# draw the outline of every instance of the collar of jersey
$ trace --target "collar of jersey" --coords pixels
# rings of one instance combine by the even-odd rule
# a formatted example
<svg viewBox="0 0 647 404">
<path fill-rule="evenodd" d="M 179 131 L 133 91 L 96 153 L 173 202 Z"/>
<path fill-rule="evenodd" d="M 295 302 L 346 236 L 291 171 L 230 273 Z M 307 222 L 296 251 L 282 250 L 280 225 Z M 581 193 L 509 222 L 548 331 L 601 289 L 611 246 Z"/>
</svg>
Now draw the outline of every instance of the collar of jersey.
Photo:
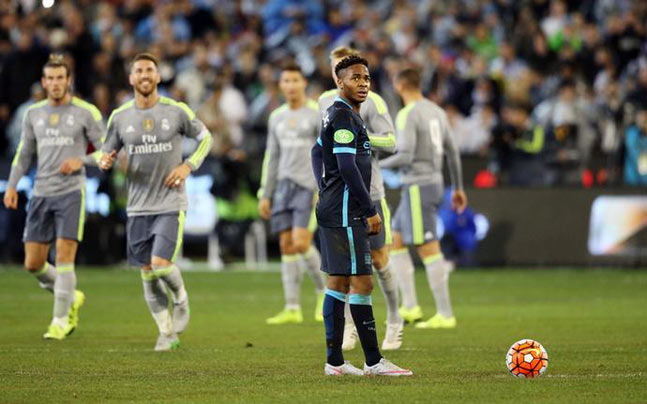
<svg viewBox="0 0 647 404">
<path fill-rule="evenodd" d="M 353 110 L 353 107 L 346 101 L 338 95 L 335 99 L 334 102 L 341 102 L 347 106 L 352 110 Z"/>
</svg>

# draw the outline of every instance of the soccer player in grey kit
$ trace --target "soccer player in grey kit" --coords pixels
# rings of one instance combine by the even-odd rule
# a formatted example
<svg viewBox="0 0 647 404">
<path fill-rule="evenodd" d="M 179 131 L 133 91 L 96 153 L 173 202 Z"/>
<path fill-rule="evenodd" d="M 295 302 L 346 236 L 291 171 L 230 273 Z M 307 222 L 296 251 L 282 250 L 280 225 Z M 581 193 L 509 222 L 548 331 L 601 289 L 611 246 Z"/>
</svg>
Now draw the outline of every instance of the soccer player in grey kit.
<svg viewBox="0 0 647 404">
<path fill-rule="evenodd" d="M 396 116 L 397 140 L 397 153 L 381 161 L 380 166 L 384 168 L 399 168 L 403 184 L 400 202 L 393 219 L 394 241 L 392 256 L 395 267 L 399 269 L 398 279 L 400 283 L 405 311 L 409 321 L 415 321 L 422 317 L 422 312 L 417 302 L 414 279 L 414 267 L 406 245 L 415 245 L 418 253 L 425 266 L 429 285 L 436 302 L 437 314 L 426 321 L 417 323 L 415 328 L 455 328 L 456 322 L 450 302 L 448 281 L 453 265 L 444 259 L 436 231 L 436 214 L 443 197 L 443 154 L 447 157 L 449 171 L 453 187 L 452 198 L 452 207 L 461 213 L 467 205 L 467 198 L 463 188 L 460 155 L 453 141 L 452 131 L 446 113 L 437 105 L 424 97 L 421 91 L 421 79 L 418 70 L 407 68 L 398 73 L 394 80 L 394 87 L 406 106 Z"/>
<path fill-rule="evenodd" d="M 279 82 L 280 88 L 286 100 L 285 104 L 273 111 L 268 122 L 269 132 L 259 195 L 259 213 L 262 218 L 269 219 L 272 232 L 279 233 L 279 239 L 282 263 L 281 268 L 285 300 L 285 310 L 266 320 L 267 324 L 278 324 L 301 323 L 303 319 L 300 304 L 301 270 L 298 263 L 302 262 L 313 278 L 317 294 L 317 301 L 314 320 L 322 322 L 324 282 L 319 251 L 312 245 L 313 234 L 316 229 L 316 220 L 314 212 L 315 191 L 317 187 L 311 172 L 310 150 L 319 135 L 320 121 L 317 103 L 307 98 L 306 92 L 307 82 L 298 65 L 291 63 L 283 66 Z"/>
<path fill-rule="evenodd" d="M 99 150 L 104 130 L 101 114 L 95 106 L 71 95 L 70 88 L 72 82 L 70 69 L 61 55 L 51 55 L 44 67 L 41 82 L 47 93 L 47 99 L 32 105 L 28 108 L 23 121 L 21 139 L 13 161 L 3 204 L 10 209 L 18 209 L 17 183 L 29 168 L 34 154 L 37 154 L 37 170 L 32 198 L 30 202 L 23 238 L 25 245 L 25 269 L 35 275 L 42 287 L 54 293 L 53 319 L 43 338 L 61 340 L 74 331 L 78 324 L 78 313 L 85 300 L 85 295 L 76 289 L 76 277 L 74 265 L 78 244 L 83 238 L 85 211 L 85 177 L 84 164 L 96 165 L 95 155 L 86 155 L 88 140 Z M 50 245 L 55 238 L 56 242 L 55 267 L 47 262 Z"/>
<path fill-rule="evenodd" d="M 140 267 L 145 300 L 160 332 L 154 351 L 167 351 L 179 347 L 178 335 L 187 327 L 189 319 L 189 301 L 180 271 L 174 263 L 181 248 L 187 199 L 184 182 L 190 173 L 199 167 L 210 150 L 211 135 L 186 104 L 158 95 L 157 87 L 161 79 L 156 58 L 152 55 L 145 53 L 136 56 L 131 67 L 129 82 L 133 86 L 135 98 L 113 111 L 108 122 L 107 135 L 99 165 L 104 171 L 111 167 L 119 150 L 124 148 L 127 156 L 128 203 L 127 208 L 128 220 L 127 224 L 128 254 L 130 264 Z M 192 155 L 182 162 L 182 145 L 183 137 L 195 138 L 199 143 Z M 166 287 L 170 290 L 174 304 L 172 315 L 168 309 L 168 298 Z"/>
</svg>

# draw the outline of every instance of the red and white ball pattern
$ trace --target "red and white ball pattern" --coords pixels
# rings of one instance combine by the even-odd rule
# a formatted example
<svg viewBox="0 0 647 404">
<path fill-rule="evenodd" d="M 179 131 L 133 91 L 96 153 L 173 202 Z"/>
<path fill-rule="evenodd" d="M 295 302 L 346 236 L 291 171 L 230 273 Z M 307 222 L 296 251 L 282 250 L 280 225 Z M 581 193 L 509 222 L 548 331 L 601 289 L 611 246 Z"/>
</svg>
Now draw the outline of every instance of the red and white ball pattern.
<svg viewBox="0 0 647 404">
<path fill-rule="evenodd" d="M 540 343 L 531 339 L 523 339 L 514 343 L 510 348 L 506 356 L 506 364 L 511 374 L 517 377 L 524 378 L 532 378 L 540 376 L 546 371 L 548 364 L 548 356 L 546 351 Z"/>
</svg>

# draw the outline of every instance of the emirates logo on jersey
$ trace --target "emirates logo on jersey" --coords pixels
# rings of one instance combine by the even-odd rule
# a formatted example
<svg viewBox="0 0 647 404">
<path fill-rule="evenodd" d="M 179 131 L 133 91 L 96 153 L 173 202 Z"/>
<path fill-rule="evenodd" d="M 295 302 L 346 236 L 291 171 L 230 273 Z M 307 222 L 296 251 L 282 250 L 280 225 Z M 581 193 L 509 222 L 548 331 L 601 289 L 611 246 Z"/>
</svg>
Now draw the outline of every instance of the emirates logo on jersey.
<svg viewBox="0 0 647 404">
<path fill-rule="evenodd" d="M 152 132 L 154 128 L 154 120 L 152 119 L 144 119 L 142 122 L 142 126 L 145 131 L 148 132 Z"/>
</svg>

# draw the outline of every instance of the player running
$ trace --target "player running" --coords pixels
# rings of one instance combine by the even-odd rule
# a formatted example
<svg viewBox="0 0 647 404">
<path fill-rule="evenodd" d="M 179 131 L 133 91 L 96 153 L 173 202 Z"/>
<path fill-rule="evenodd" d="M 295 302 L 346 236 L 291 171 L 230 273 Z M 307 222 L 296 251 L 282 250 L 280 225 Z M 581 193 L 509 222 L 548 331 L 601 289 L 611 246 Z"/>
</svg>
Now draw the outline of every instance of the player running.
<svg viewBox="0 0 647 404">
<path fill-rule="evenodd" d="M 72 82 L 70 69 L 61 55 L 51 55 L 43 68 L 42 85 L 47 93 L 47 99 L 30 106 L 24 117 L 20 142 L 13 160 L 4 199 L 5 208 L 14 209 L 18 207 L 17 183 L 30 167 L 33 155 L 37 155 L 37 169 L 32 198 L 28 206 L 28 212 L 23 238 L 25 245 L 25 269 L 35 275 L 41 287 L 54 293 L 53 318 L 43 338 L 48 339 L 62 340 L 78 327 L 79 311 L 85 300 L 85 294 L 76 289 L 75 261 L 78 244 L 83 238 L 85 215 L 85 173 L 84 164 L 96 165 L 95 155 L 86 155 L 88 140 L 99 150 L 104 129 L 101 114 L 96 107 L 72 95 L 70 89 Z M 56 239 L 55 267 L 47 262 L 50 245 Z"/>
<path fill-rule="evenodd" d="M 182 246 L 187 199 L 184 182 L 190 173 L 199 167 L 210 150 L 211 135 L 186 104 L 158 95 L 157 87 L 161 79 L 156 58 L 147 52 L 135 56 L 128 80 L 133 87 L 135 98 L 113 111 L 108 122 L 107 135 L 99 167 L 105 171 L 111 167 L 119 150 L 124 148 L 127 155 L 128 202 L 127 207 L 127 230 L 129 263 L 140 267 L 145 300 L 160 331 L 154 351 L 167 351 L 179 347 L 178 335 L 187 327 L 189 319 L 189 300 L 179 268 L 174 263 Z M 182 162 L 182 137 L 195 138 L 199 143 L 192 155 Z M 169 313 L 166 286 L 171 291 L 173 302 L 173 314 Z"/>
<path fill-rule="evenodd" d="M 269 219 L 272 233 L 279 233 L 282 277 L 285 299 L 285 309 L 275 316 L 267 319 L 267 324 L 302 323 L 303 319 L 300 304 L 301 270 L 298 263 L 303 262 L 312 276 L 316 286 L 317 298 L 315 321 L 322 321 L 324 281 L 321 269 L 321 256 L 312 244 L 313 234 L 316 228 L 316 220 L 314 216 L 314 194 L 316 187 L 310 167 L 310 150 L 319 135 L 320 119 L 316 101 L 307 99 L 306 92 L 307 82 L 298 65 L 290 64 L 282 68 L 279 85 L 287 102 L 271 113 L 268 124 L 269 130 L 259 196 L 259 214 L 264 219 Z"/>
<path fill-rule="evenodd" d="M 389 246 L 392 242 L 391 233 L 390 212 L 385 197 L 385 192 L 381 172 L 378 164 L 379 152 L 393 153 L 396 144 L 393 123 L 383 99 L 377 94 L 369 90 L 367 100 L 360 105 L 360 115 L 367 128 L 372 148 L 372 179 L 370 187 L 370 196 L 375 205 L 383 223 L 382 230 L 369 238 L 372 262 L 378 277 L 378 281 L 385 297 L 387 309 L 387 326 L 385 338 L 382 344 L 382 350 L 394 350 L 400 348 L 402 344 L 402 336 L 403 322 L 398 310 L 397 283 L 390 264 L 389 255 Z M 349 304 L 346 304 L 346 322 L 344 337 L 343 350 L 350 350 L 355 348 L 358 339 L 358 335 L 354 325 L 350 318 Z M 332 74 L 336 82 L 335 67 L 340 60 L 348 56 L 359 54 L 352 49 L 345 47 L 340 47 L 333 50 L 330 55 Z M 339 89 L 333 89 L 322 94 L 319 99 L 319 112 L 323 118 L 328 108 L 332 105 L 340 93 Z"/>
<path fill-rule="evenodd" d="M 314 174 L 320 189 L 316 215 L 320 228 L 322 259 L 322 269 L 329 274 L 324 302 L 324 321 L 326 333 L 327 359 L 324 370 L 326 375 L 380 375 L 391 376 L 412 375 L 411 371 L 400 368 L 382 357 L 379 348 L 370 295 L 373 287 L 369 235 L 379 234 L 382 226 L 382 221 L 369 194 L 371 179 L 371 145 L 366 128 L 359 114 L 361 104 L 369 95 L 370 78 L 367 61 L 356 54 L 343 59 L 335 66 L 336 80 L 340 93 L 331 107 L 327 110 L 318 144 L 312 147 L 312 165 Z M 344 310 L 347 294 L 351 312 L 366 359 L 363 372 L 343 359 L 342 346 L 344 330 Z"/>
<path fill-rule="evenodd" d="M 398 277 L 403 299 L 402 316 L 408 321 L 413 322 L 422 318 L 422 312 L 417 302 L 414 278 L 414 266 L 406 245 L 415 245 L 419 255 L 425 266 L 429 285 L 435 298 L 437 314 L 427 321 L 417 323 L 415 328 L 454 328 L 456 324 L 450 301 L 448 279 L 453 265 L 444 259 L 437 236 L 436 223 L 437 210 L 443 199 L 443 153 L 447 156 L 453 189 L 452 207 L 462 213 L 468 203 L 463 189 L 460 156 L 454 144 L 452 133 L 446 114 L 440 107 L 424 97 L 421 91 L 421 78 L 417 71 L 409 68 L 399 72 L 394 81 L 394 87 L 406 106 L 396 116 L 397 140 L 397 153 L 381 161 L 380 166 L 384 168 L 399 168 L 403 185 L 400 202 L 393 219 L 393 248 L 392 257 L 395 267 L 399 269 Z"/>
</svg>

